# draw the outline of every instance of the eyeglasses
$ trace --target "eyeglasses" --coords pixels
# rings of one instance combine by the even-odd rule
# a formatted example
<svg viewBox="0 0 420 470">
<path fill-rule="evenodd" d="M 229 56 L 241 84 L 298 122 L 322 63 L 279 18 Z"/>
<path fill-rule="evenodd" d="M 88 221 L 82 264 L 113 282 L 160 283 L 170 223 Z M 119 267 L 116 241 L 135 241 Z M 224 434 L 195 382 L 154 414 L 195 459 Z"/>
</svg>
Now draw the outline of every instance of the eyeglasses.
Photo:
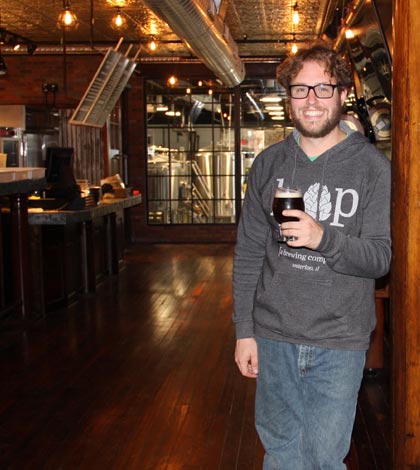
<svg viewBox="0 0 420 470">
<path fill-rule="evenodd" d="M 291 97 L 297 99 L 305 99 L 309 95 L 309 91 L 313 90 L 317 98 L 324 99 L 331 98 L 333 95 L 336 88 L 340 86 L 339 84 L 319 84 L 314 86 L 304 85 L 289 85 L 289 92 Z"/>
</svg>

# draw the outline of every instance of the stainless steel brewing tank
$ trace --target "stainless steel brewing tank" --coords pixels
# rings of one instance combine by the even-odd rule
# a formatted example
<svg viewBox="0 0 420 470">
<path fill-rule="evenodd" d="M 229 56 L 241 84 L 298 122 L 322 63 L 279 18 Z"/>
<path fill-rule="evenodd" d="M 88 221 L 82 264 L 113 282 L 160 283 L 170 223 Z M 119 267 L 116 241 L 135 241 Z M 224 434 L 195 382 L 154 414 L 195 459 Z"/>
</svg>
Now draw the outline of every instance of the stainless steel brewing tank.
<svg viewBox="0 0 420 470">
<path fill-rule="evenodd" d="M 234 182 L 235 178 L 235 155 L 233 151 L 217 148 L 214 150 L 206 149 L 199 150 L 194 157 L 201 172 L 202 178 L 205 182 L 208 190 L 213 196 L 215 200 L 214 204 L 216 217 L 232 217 L 234 213 L 235 186 Z M 200 188 L 199 181 L 196 185 Z"/>
<path fill-rule="evenodd" d="M 158 160 L 152 160 L 148 162 L 148 200 L 153 203 L 154 209 L 163 212 L 163 216 L 165 223 L 169 223 L 174 216 L 174 212 L 178 209 L 179 201 L 179 191 L 181 179 L 184 179 L 183 174 L 182 164 L 178 162 L 174 162 L 170 164 L 166 161 Z"/>
</svg>

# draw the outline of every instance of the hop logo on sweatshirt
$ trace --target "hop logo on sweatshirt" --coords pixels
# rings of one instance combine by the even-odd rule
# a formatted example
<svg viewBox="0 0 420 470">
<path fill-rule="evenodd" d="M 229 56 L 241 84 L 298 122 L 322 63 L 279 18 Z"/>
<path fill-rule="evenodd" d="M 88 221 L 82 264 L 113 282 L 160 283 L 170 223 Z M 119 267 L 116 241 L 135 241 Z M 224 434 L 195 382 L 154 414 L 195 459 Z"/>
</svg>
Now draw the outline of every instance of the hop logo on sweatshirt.
<svg viewBox="0 0 420 470">
<path fill-rule="evenodd" d="M 321 221 L 327 220 L 330 216 L 332 211 L 331 196 L 327 186 L 323 184 L 321 194 L 319 200 L 319 215 L 318 212 L 318 197 L 320 189 L 320 183 L 315 183 L 310 186 L 304 195 L 305 211 L 315 219 L 317 219 L 318 214 L 318 220 Z"/>
</svg>

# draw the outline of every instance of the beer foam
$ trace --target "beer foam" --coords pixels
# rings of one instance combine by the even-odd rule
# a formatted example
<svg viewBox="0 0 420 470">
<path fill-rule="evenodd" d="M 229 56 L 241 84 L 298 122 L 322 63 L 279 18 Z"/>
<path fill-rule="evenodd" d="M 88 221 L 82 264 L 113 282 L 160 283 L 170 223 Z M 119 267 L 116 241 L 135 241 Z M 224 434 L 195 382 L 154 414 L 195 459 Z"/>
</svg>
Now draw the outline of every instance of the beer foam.
<svg viewBox="0 0 420 470">
<path fill-rule="evenodd" d="M 301 198 L 302 194 L 300 190 L 295 189 L 283 188 L 277 188 L 275 195 L 275 198 Z"/>
</svg>

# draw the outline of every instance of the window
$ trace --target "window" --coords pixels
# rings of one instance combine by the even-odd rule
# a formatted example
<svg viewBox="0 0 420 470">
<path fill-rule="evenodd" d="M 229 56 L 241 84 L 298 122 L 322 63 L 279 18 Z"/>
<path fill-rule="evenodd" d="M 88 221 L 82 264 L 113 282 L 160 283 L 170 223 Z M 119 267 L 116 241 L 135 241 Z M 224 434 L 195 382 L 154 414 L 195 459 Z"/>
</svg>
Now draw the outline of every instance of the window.
<svg viewBox="0 0 420 470">
<path fill-rule="evenodd" d="M 148 222 L 154 224 L 200 224 L 235 223 L 235 167 L 233 117 L 233 94 L 224 89 L 197 85 L 195 89 L 183 87 L 180 92 L 156 93 L 156 82 L 150 82 L 147 95 L 148 181 Z"/>
<path fill-rule="evenodd" d="M 267 85 L 266 80 L 246 81 L 240 87 L 241 102 L 240 109 L 235 109 L 234 92 L 213 81 L 196 82 L 180 80 L 175 87 L 170 87 L 162 80 L 148 80 L 146 88 L 147 102 L 147 131 L 148 151 L 147 174 L 147 215 L 149 224 L 233 224 L 237 222 L 239 208 L 245 193 L 247 182 L 247 175 L 256 155 L 264 148 L 285 136 L 284 110 L 280 103 L 284 96 L 280 96 L 273 80 Z M 235 156 L 235 119 L 240 119 L 240 155 Z M 270 92 L 272 101 L 259 101 Z"/>
</svg>

